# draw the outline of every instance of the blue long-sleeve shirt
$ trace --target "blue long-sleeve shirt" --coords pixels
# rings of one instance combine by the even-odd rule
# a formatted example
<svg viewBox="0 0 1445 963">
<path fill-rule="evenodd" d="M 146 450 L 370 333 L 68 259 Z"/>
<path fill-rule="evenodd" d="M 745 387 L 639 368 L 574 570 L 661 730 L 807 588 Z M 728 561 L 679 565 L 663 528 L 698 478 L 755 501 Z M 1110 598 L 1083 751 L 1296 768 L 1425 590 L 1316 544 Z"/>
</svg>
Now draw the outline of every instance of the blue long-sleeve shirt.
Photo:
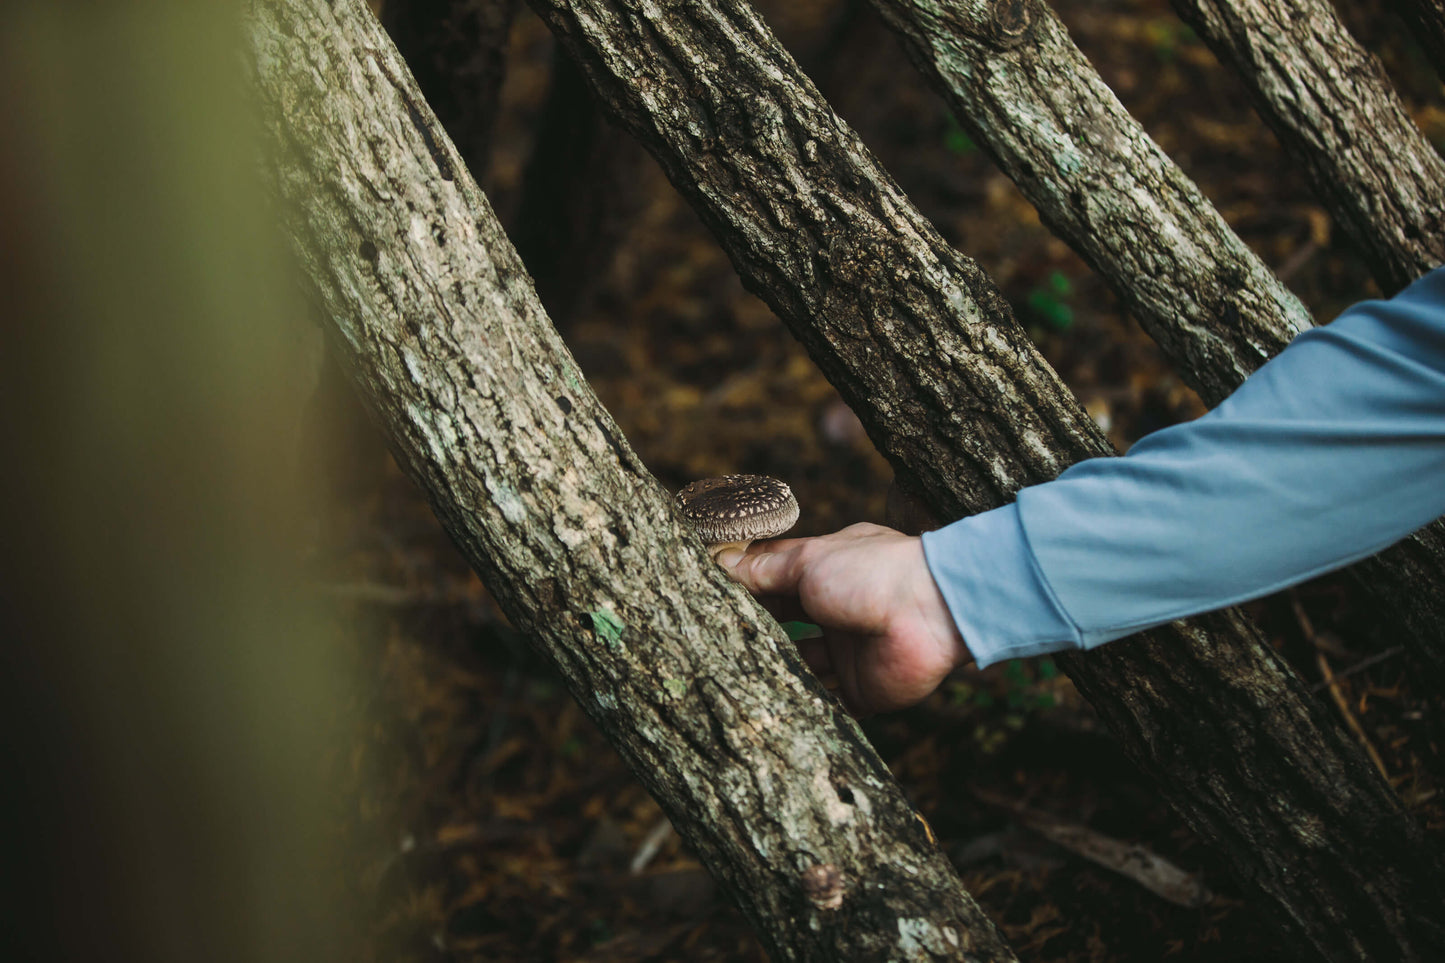
<svg viewBox="0 0 1445 963">
<path fill-rule="evenodd" d="M 959 521 L 922 537 L 927 561 L 971 654 L 980 666 L 1011 658 L 1094 646 L 1170 621 L 1262 596 L 1373 554 L 1445 513 L 1445 268 L 1436 269 L 1388 301 L 1362 301 L 1330 324 L 1302 333 L 1214 410 L 1194 421 L 1154 432 L 1122 456 L 1080 461 L 1051 482 L 1023 489 L 1012 504 Z"/>
</svg>

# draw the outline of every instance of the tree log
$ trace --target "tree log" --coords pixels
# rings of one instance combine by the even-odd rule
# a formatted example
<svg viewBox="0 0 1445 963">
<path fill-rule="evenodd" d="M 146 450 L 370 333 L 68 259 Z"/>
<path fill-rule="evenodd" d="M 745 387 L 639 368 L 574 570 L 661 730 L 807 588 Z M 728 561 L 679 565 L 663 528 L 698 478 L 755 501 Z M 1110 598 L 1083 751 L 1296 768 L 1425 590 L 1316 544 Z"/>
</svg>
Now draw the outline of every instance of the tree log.
<svg viewBox="0 0 1445 963">
<path fill-rule="evenodd" d="M 713 563 L 591 391 L 547 319 L 515 252 L 390 42 L 361 1 L 258 0 L 250 15 L 254 62 L 268 130 L 276 145 L 275 184 L 300 261 L 315 288 L 330 342 L 347 363 L 403 468 L 426 490 L 440 520 L 512 619 L 559 670 L 575 696 L 662 805 L 675 825 L 748 916 L 775 960 L 1013 960 L 1000 935 L 977 907 L 861 732 L 803 666 L 784 631 Z"/>
<path fill-rule="evenodd" d="M 1307 310 L 1230 228 L 1199 189 L 1134 120 L 1072 40 L 1056 15 L 1041 1 L 1011 5 L 913 0 L 872 0 L 928 81 L 948 102 L 958 120 L 1019 187 L 1045 223 L 1094 268 L 1173 361 L 1179 374 L 1211 406 L 1224 399 L 1255 369 L 1313 323 Z"/>
<path fill-rule="evenodd" d="M 871 0 L 900 36 L 911 57 L 974 138 L 1015 182 L 1051 228 L 1097 270 L 1173 362 L 1179 375 L 1213 406 L 1312 321 L 1302 305 L 1232 231 L 1197 188 L 1126 111 L 1047 6 L 1036 2 L 1007 6 L 927 0 Z M 1438 522 L 1393 549 L 1354 566 L 1348 574 L 1375 603 L 1390 637 L 1408 642 L 1416 659 L 1445 686 L 1445 523 Z"/>
<path fill-rule="evenodd" d="M 1222 61 L 1240 73 L 1258 110 L 1344 232 L 1360 250 L 1381 287 L 1389 294 L 1445 261 L 1445 163 L 1409 118 L 1378 62 L 1350 36 L 1327 0 L 1175 0 L 1173 5 Z"/>
<path fill-rule="evenodd" d="M 649 148 L 725 247 L 746 284 L 783 318 L 863 421 L 876 445 L 943 518 L 999 505 L 1024 485 L 1048 479 L 1074 460 L 1110 452 L 1107 442 L 1015 324 L 1002 298 L 975 264 L 949 248 L 821 98 L 746 3 L 728 0 L 662 5 L 644 0 L 528 0 L 579 62 L 609 109 Z M 1359 751 L 1236 612 L 1225 612 L 1063 660 L 1138 764 L 1158 777 L 1165 793 L 1195 829 L 1222 849 L 1244 879 L 1264 892 L 1283 927 L 1330 959 L 1426 958 L 1445 950 L 1445 929 L 1433 918 L 1445 888 L 1424 839 Z"/>
</svg>

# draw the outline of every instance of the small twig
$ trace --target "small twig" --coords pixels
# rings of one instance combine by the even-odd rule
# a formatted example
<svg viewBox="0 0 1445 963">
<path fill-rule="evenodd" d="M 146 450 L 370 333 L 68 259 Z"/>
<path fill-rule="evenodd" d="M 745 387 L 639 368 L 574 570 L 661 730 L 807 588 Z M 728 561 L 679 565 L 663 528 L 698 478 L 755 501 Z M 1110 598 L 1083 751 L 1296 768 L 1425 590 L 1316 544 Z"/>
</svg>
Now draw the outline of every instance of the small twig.
<svg viewBox="0 0 1445 963">
<path fill-rule="evenodd" d="M 1404 652 L 1404 646 L 1395 646 L 1364 659 L 1342 671 L 1333 674 L 1333 680 L 1339 680 L 1347 678 Z M 1312 694 L 1322 691 L 1329 687 L 1330 682 L 1323 681 L 1313 684 L 1310 690 Z"/>
<path fill-rule="evenodd" d="M 1289 258 L 1274 272 L 1281 282 L 1286 282 L 1304 266 L 1315 255 L 1320 251 L 1321 245 L 1312 238 L 1293 252 Z"/>
<path fill-rule="evenodd" d="M 643 840 L 629 866 L 629 870 L 632 875 L 638 875 L 643 871 L 673 832 L 673 826 L 665 815 L 648 833 Z"/>
<path fill-rule="evenodd" d="M 490 792 L 496 768 L 492 763 L 494 755 L 502 744 L 502 739 L 508 725 L 510 712 L 522 678 L 517 658 L 514 652 L 508 663 L 502 689 L 488 721 L 485 742 L 482 750 L 471 764 L 474 772 L 480 767 L 480 774 L 476 779 L 474 791 L 478 796 L 487 796 Z"/>
<path fill-rule="evenodd" d="M 1290 590 L 1289 595 L 1290 602 L 1304 638 L 1314 649 L 1338 657 L 1352 658 L 1354 654 L 1339 641 L 1332 633 L 1316 631 L 1311 620 L 1305 610 L 1297 592 Z"/>
<path fill-rule="evenodd" d="M 1390 776 L 1383 761 L 1367 736 L 1363 728 L 1350 708 L 1336 677 L 1332 672 L 1324 652 L 1316 652 L 1316 658 L 1323 680 L 1347 725 L 1356 736 L 1371 760 L 1388 784 Z"/>
<path fill-rule="evenodd" d="M 1305 637 L 1315 648 L 1317 665 L 1321 674 L 1323 687 L 1327 688 L 1347 726 L 1354 734 L 1388 785 L 1391 777 L 1382 759 L 1368 737 L 1356 716 L 1351 710 L 1342 690 L 1339 685 L 1339 677 L 1334 674 L 1324 651 L 1318 643 L 1318 637 L 1296 593 L 1290 592 L 1292 607 Z"/>
<path fill-rule="evenodd" d="M 339 600 L 390 607 L 424 606 L 428 605 L 445 606 L 464 604 L 472 601 L 473 596 L 464 585 L 449 585 L 441 588 L 429 587 L 405 587 L 363 580 L 355 582 L 316 582 L 313 587 L 316 592 Z"/>
<path fill-rule="evenodd" d="M 1005 809 L 1022 825 L 1075 854 L 1132 880 L 1166 901 L 1189 908 L 1198 908 L 1214 898 L 1197 874 L 1189 873 L 1144 846 L 1110 837 L 1086 827 L 1031 808 L 1001 794 L 976 787 L 971 790 L 980 801 Z"/>
<path fill-rule="evenodd" d="M 1374 747 L 1354 713 L 1350 709 L 1350 704 L 1340 686 L 1341 675 L 1334 675 L 1334 669 L 1329 668 L 1329 661 L 1315 633 L 1315 628 L 1301 603 L 1297 593 L 1289 593 L 1289 603 L 1295 610 L 1295 616 L 1299 621 L 1299 629 L 1305 634 L 1305 638 L 1315 649 L 1315 663 L 1319 668 L 1322 687 L 1327 688 L 1347 726 L 1360 743 L 1388 785 L 1390 781 L 1389 769 L 1384 768 L 1384 761 Z"/>
<path fill-rule="evenodd" d="M 346 583 L 316 583 L 314 587 L 317 592 L 342 600 L 369 603 L 387 606 L 401 606 L 433 602 L 436 597 L 434 592 L 366 581 Z"/>
</svg>

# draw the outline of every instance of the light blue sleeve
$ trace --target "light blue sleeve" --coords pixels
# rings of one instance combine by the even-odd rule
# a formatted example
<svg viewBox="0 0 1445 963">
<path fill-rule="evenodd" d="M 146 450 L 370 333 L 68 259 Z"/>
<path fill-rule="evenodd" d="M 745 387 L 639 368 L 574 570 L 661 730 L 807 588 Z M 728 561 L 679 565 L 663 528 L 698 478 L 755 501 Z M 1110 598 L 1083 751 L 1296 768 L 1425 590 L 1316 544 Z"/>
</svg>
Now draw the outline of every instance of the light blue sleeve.
<svg viewBox="0 0 1445 963">
<path fill-rule="evenodd" d="M 1303 333 L 1214 410 L 1197 420 L 1147 435 L 1123 457 L 1090 459 L 1074 465 L 1053 481 L 1021 490 L 1015 503 L 955 523 L 923 537 L 927 562 L 978 665 L 1010 658 L 1094 646 L 1162 623 L 1262 596 L 1373 554 L 1445 513 L 1445 267 L 1420 279 L 1390 300 L 1357 303 L 1332 323 Z"/>
</svg>

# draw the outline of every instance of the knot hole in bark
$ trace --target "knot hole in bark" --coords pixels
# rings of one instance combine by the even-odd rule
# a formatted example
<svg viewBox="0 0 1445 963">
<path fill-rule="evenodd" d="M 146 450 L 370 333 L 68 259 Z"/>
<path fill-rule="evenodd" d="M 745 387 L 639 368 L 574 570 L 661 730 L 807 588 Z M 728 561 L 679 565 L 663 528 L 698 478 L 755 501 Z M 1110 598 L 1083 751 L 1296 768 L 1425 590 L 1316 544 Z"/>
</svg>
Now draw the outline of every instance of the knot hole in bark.
<svg viewBox="0 0 1445 963">
<path fill-rule="evenodd" d="M 838 909 L 842 904 L 846 888 L 843 874 L 837 866 L 831 863 L 812 865 L 801 874 L 801 887 L 806 898 L 818 910 L 829 911 Z"/>
<path fill-rule="evenodd" d="M 1000 50 L 1006 50 L 1020 45 L 1025 41 L 1038 15 L 1037 0 L 977 0 L 966 5 L 967 10 L 955 12 L 952 18 L 962 31 L 988 46 Z"/>
</svg>

